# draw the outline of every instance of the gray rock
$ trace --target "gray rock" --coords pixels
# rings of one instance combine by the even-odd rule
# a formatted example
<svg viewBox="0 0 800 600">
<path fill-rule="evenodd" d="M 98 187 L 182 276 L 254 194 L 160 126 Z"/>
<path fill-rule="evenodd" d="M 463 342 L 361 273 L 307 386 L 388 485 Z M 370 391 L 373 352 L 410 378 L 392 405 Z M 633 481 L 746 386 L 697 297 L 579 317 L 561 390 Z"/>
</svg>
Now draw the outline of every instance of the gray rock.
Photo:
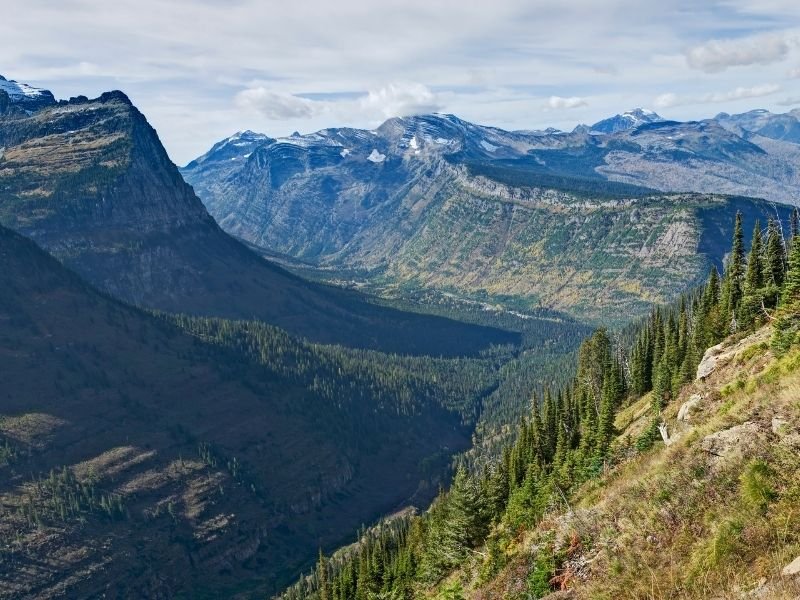
<svg viewBox="0 0 800 600">
<path fill-rule="evenodd" d="M 793 432 L 785 435 L 780 439 L 779 444 L 783 446 L 792 450 L 800 452 L 800 433 Z"/>
<path fill-rule="evenodd" d="M 775 434 L 783 434 L 787 433 L 789 423 L 784 419 L 778 416 L 772 418 L 772 432 Z"/>
<path fill-rule="evenodd" d="M 782 574 L 785 577 L 790 577 L 794 578 L 800 575 L 800 555 L 782 569 Z"/>
<path fill-rule="evenodd" d="M 714 372 L 717 366 L 718 358 L 722 351 L 723 345 L 722 343 L 707 349 L 697 369 L 696 380 L 704 379 Z"/>
<path fill-rule="evenodd" d="M 690 420 L 690 414 L 700 403 L 703 399 L 703 396 L 699 394 L 693 394 L 687 401 L 683 403 L 679 410 L 677 418 L 680 421 L 685 422 Z"/>
<path fill-rule="evenodd" d="M 728 459 L 744 455 L 752 450 L 763 438 L 763 433 L 758 425 L 754 422 L 749 421 L 740 425 L 708 435 L 701 442 L 701 449 L 712 455 L 712 464 L 718 464 Z"/>
</svg>

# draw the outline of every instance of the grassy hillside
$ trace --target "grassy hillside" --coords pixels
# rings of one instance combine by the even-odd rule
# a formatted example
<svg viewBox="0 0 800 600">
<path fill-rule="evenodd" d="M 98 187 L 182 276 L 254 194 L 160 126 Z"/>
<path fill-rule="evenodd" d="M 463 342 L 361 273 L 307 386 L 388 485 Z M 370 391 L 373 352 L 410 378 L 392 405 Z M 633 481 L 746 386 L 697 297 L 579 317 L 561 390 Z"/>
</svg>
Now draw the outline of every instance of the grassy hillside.
<svg viewBox="0 0 800 600">
<path fill-rule="evenodd" d="M 263 324 L 151 316 L 97 292 L 30 241 L 0 227 L 0 446 L 0 598 L 175 596 L 180 590 L 192 598 L 251 591 L 264 595 L 306 565 L 318 548 L 338 544 L 362 523 L 407 502 L 424 502 L 433 495 L 452 453 L 466 448 L 480 398 L 495 385 L 492 361 L 413 359 L 309 344 Z"/>
<path fill-rule="evenodd" d="M 705 379 L 684 387 L 678 397 L 665 407 L 663 415 L 670 435 L 670 445 L 659 442 L 652 450 L 637 454 L 631 445 L 649 425 L 649 396 L 635 401 L 617 416 L 617 453 L 632 455 L 600 478 L 584 484 L 568 501 L 552 505 L 534 527 L 520 529 L 505 549 L 506 565 L 488 581 L 480 576 L 481 561 L 477 558 L 439 588 L 462 587 L 464 598 L 527 598 L 534 581 L 545 581 L 551 588 L 569 590 L 563 597 L 578 598 L 796 598 L 800 592 L 800 578 L 781 574 L 784 567 L 800 555 L 800 395 L 800 348 L 796 347 L 779 359 L 769 351 L 769 327 L 739 341 L 731 340 L 722 347 L 717 368 Z M 690 402 L 689 418 L 678 418 L 681 407 Z"/>
</svg>

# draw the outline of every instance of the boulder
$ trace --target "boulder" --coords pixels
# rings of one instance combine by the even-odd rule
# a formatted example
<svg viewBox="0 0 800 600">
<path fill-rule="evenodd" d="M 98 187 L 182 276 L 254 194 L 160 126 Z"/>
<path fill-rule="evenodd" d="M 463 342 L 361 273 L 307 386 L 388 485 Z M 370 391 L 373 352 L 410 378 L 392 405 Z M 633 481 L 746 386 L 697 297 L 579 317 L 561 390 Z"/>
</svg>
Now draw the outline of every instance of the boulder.
<svg viewBox="0 0 800 600">
<path fill-rule="evenodd" d="M 699 394 L 693 394 L 687 401 L 683 403 L 679 410 L 677 418 L 678 422 L 679 421 L 685 422 L 690 420 L 690 414 L 700 403 L 703 399 L 703 396 Z"/>
<path fill-rule="evenodd" d="M 706 436 L 701 442 L 701 448 L 713 456 L 712 463 L 717 464 L 725 460 L 746 454 L 752 450 L 763 438 L 763 433 L 758 425 L 754 422 L 749 421 L 742 424 Z"/>
<path fill-rule="evenodd" d="M 701 380 L 706 378 L 716 369 L 719 355 L 722 353 L 723 347 L 723 343 L 722 343 L 707 349 L 697 369 L 696 379 Z"/>
<path fill-rule="evenodd" d="M 754 333 L 734 343 L 726 345 L 725 341 L 706 350 L 697 370 L 696 377 L 699 380 L 704 379 L 713 373 L 720 366 L 728 364 L 734 359 L 752 347 L 759 344 L 763 344 L 769 340 L 772 332 L 771 328 L 764 327 Z"/>
<path fill-rule="evenodd" d="M 800 452 L 800 433 L 788 433 L 780 438 L 779 444 L 784 447 L 797 452 Z"/>
<path fill-rule="evenodd" d="M 782 569 L 782 574 L 785 577 L 789 577 L 794 578 L 800 576 L 800 555 Z"/>
</svg>

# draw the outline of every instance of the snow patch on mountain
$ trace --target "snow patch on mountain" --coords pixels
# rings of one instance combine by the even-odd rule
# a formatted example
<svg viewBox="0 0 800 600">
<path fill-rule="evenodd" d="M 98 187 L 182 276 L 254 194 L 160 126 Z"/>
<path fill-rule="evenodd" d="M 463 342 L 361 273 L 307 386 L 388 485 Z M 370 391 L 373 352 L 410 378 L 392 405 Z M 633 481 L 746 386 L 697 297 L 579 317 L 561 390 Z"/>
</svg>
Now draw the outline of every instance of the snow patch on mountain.
<svg viewBox="0 0 800 600">
<path fill-rule="evenodd" d="M 25 98 L 32 99 L 41 98 L 50 94 L 48 91 L 28 85 L 28 84 L 18 82 L 0 77 L 0 89 L 6 92 L 12 100 Z"/>
<path fill-rule="evenodd" d="M 481 140 L 480 143 L 481 147 L 483 147 L 486 151 L 490 152 L 494 152 L 500 147 L 490 143 L 485 140 Z"/>
<path fill-rule="evenodd" d="M 368 155 L 367 160 L 376 163 L 382 163 L 386 159 L 386 155 L 381 153 L 377 149 L 373 149 L 369 156 Z"/>
</svg>

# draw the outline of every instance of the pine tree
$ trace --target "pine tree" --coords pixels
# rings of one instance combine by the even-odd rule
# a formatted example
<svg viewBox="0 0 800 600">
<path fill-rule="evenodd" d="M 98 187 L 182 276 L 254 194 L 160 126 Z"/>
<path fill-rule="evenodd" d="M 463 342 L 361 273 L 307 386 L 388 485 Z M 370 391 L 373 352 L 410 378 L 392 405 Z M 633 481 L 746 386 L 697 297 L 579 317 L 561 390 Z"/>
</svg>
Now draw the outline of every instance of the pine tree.
<svg viewBox="0 0 800 600">
<path fill-rule="evenodd" d="M 762 237 L 759 220 L 757 220 L 754 228 L 750 250 L 747 261 L 745 280 L 745 290 L 750 293 L 760 290 L 764 284 L 763 248 Z"/>
<path fill-rule="evenodd" d="M 622 399 L 623 390 L 621 378 L 622 374 L 618 365 L 613 365 L 605 379 L 597 435 L 595 458 L 602 460 L 606 457 L 614 432 L 614 419 L 618 406 Z"/>
<path fill-rule="evenodd" d="M 743 288 L 743 296 L 740 304 L 739 319 L 739 325 L 745 329 L 761 321 L 761 308 L 764 301 L 763 295 L 764 279 L 764 253 L 760 223 L 756 221 L 746 267 L 745 282 Z"/>
<path fill-rule="evenodd" d="M 481 496 L 475 482 L 468 474 L 464 467 L 459 467 L 447 498 L 449 506 L 448 526 L 451 531 L 451 538 L 458 547 L 457 551 L 461 554 L 466 554 L 467 549 L 477 546 L 485 535 L 488 525 L 485 518 L 486 513 Z"/>
<path fill-rule="evenodd" d="M 775 220 L 770 219 L 768 225 L 767 241 L 766 245 L 763 265 L 764 269 L 764 282 L 767 284 L 772 283 L 779 288 L 783 283 L 786 266 L 786 258 L 784 245 L 780 230 Z"/>
<path fill-rule="evenodd" d="M 781 299 L 783 307 L 793 307 L 800 303 L 800 243 L 794 243 L 790 251 L 788 271 L 787 271 Z"/>
<path fill-rule="evenodd" d="M 725 317 L 729 321 L 731 330 L 735 331 L 737 327 L 736 322 L 743 293 L 743 285 L 745 261 L 743 237 L 742 216 L 741 212 L 737 212 L 735 222 L 732 247 L 725 274 L 723 307 Z"/>
<path fill-rule="evenodd" d="M 786 253 L 782 234 L 775 220 L 770 219 L 763 262 L 764 274 L 764 289 L 762 295 L 763 304 L 767 308 L 775 308 L 778 302 L 781 288 L 785 279 L 786 265 Z"/>
<path fill-rule="evenodd" d="M 332 600 L 332 591 L 328 576 L 328 562 L 321 549 L 320 548 L 316 572 L 317 576 L 317 587 L 319 596 L 319 600 Z"/>
</svg>

